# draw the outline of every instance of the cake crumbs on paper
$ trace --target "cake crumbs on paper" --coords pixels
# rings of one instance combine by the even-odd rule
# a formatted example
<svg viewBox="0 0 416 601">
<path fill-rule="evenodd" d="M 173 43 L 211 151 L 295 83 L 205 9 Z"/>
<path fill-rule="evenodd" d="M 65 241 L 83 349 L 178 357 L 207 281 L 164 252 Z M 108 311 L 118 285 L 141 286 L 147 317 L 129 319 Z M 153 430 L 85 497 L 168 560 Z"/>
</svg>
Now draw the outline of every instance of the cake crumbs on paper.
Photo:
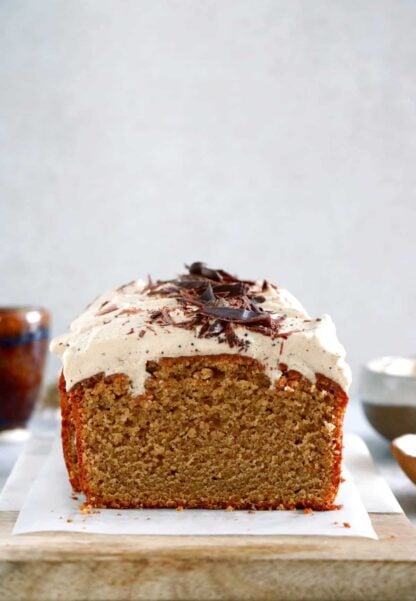
<svg viewBox="0 0 416 601">
<path fill-rule="evenodd" d="M 303 509 L 303 513 L 307 515 L 310 515 L 314 513 L 312 509 L 308 507 L 307 507 Z"/>
<path fill-rule="evenodd" d="M 73 519 L 69 518 L 67 518 L 66 521 L 68 523 L 72 523 L 73 521 Z"/>
<path fill-rule="evenodd" d="M 246 512 L 251 515 L 255 514 L 256 512 L 255 510 L 251 509 Z"/>
<path fill-rule="evenodd" d="M 233 512 L 234 510 L 235 509 L 231 506 L 227 506 L 225 510 L 227 512 Z"/>
<path fill-rule="evenodd" d="M 339 525 L 339 522 L 338 521 L 334 521 L 333 524 L 334 525 Z"/>
<path fill-rule="evenodd" d="M 346 528 L 351 528 L 351 526 L 349 522 L 343 522 L 343 527 Z"/>
<path fill-rule="evenodd" d="M 91 514 L 93 509 L 91 505 L 85 502 L 80 506 L 79 510 L 81 514 Z"/>
<path fill-rule="evenodd" d="M 176 511 L 179 512 L 180 512 L 184 511 L 184 507 L 180 505 L 176 507 Z"/>
</svg>

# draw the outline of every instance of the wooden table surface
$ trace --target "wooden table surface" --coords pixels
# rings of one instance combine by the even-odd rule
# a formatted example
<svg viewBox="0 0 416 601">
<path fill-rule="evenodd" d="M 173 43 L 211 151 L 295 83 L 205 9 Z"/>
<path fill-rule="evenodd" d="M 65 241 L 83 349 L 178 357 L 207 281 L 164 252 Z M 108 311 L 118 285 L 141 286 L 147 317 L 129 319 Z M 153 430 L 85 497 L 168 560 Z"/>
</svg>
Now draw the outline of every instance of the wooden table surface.
<svg viewBox="0 0 416 601">
<path fill-rule="evenodd" d="M 239 537 L 115 536 L 75 533 L 40 533 L 10 536 L 17 512 L 0 512 L 0 581 L 1 599 L 13 601 L 91 600 L 164 599 L 178 600 L 213 599 L 248 600 L 260 599 L 327 601 L 414 601 L 416 589 L 416 530 L 403 514 L 370 514 L 380 540 L 358 538 L 273 536 L 261 537 Z"/>
</svg>

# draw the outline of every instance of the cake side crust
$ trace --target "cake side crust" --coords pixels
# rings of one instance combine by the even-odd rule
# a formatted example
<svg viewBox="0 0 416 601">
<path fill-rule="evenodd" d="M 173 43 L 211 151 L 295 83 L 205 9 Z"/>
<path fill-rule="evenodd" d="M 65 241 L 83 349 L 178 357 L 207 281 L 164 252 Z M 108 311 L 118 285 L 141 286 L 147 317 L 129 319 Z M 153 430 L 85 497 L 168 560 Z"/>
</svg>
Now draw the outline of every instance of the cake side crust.
<svg viewBox="0 0 416 601">
<path fill-rule="evenodd" d="M 63 373 L 61 373 L 58 384 L 58 388 L 60 397 L 61 419 L 61 436 L 63 452 L 65 462 L 70 482 L 75 492 L 81 492 L 78 465 L 78 454 L 76 446 L 76 436 L 75 423 L 72 408 L 72 394 L 67 393 L 65 379 Z"/>
</svg>

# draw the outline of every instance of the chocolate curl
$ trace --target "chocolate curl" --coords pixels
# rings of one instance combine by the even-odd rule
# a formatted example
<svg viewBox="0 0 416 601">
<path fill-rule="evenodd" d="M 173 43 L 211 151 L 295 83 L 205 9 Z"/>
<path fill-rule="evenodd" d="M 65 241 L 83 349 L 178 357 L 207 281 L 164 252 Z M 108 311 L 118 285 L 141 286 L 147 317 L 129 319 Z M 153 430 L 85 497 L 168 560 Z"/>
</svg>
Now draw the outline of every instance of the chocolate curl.
<svg viewBox="0 0 416 601">
<path fill-rule="evenodd" d="M 272 327 L 272 319 L 270 314 L 265 312 L 260 312 L 243 309 L 228 307 L 210 307 L 204 306 L 200 311 L 200 313 L 206 316 L 215 318 L 227 321 L 239 323 L 247 325 L 251 324 L 254 325 L 262 325 L 268 327 Z"/>
</svg>

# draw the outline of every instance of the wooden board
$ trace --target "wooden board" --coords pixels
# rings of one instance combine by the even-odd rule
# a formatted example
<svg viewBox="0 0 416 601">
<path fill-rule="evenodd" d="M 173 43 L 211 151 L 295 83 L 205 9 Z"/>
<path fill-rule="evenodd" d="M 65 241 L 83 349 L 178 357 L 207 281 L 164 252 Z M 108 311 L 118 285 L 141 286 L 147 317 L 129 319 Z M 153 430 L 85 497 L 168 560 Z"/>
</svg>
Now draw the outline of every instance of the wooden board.
<svg viewBox="0 0 416 601">
<path fill-rule="evenodd" d="M 372 522 L 379 537 L 378 541 L 357 538 L 272 536 L 268 537 L 236 537 L 116 536 L 74 533 L 41 533 L 11 536 L 12 527 L 17 516 L 16 512 L 0 512 L 0 601 L 51 600 L 135 600 L 166 599 L 181 600 L 210 599 L 303 601 L 374 600 L 414 601 L 416 597 L 416 530 L 402 514 L 371 514 Z"/>
</svg>

